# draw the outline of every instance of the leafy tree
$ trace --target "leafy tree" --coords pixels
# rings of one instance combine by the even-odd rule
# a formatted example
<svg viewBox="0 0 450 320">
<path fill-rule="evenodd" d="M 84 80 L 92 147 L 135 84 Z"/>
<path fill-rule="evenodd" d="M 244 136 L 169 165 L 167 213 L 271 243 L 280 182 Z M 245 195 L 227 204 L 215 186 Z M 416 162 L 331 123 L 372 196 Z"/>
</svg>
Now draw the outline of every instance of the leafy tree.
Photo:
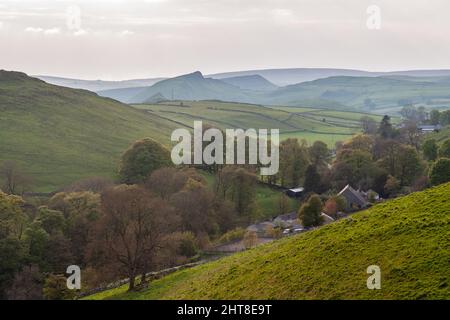
<svg viewBox="0 0 450 320">
<path fill-rule="evenodd" d="M 332 168 L 332 178 L 331 178 L 336 188 L 341 188 L 347 184 L 349 184 L 365 189 L 372 188 L 376 188 L 378 179 L 384 174 L 383 170 L 379 168 L 368 151 L 364 151 L 363 148 L 359 149 L 351 149 L 345 148 L 339 151 L 337 155 L 337 158 Z M 368 148 L 370 148 L 369 144 Z"/>
<path fill-rule="evenodd" d="M 388 140 L 383 143 L 383 147 L 380 155 L 381 157 L 378 161 L 381 167 L 385 169 L 389 174 L 397 178 L 401 186 L 409 185 L 412 181 L 422 173 L 423 167 L 419 156 L 415 148 L 397 142 L 392 140 Z"/>
<path fill-rule="evenodd" d="M 56 210 L 52 210 L 45 206 L 43 206 L 38 209 L 38 214 L 35 221 L 39 222 L 41 226 L 48 234 L 52 234 L 60 232 L 63 233 L 65 228 L 65 222 L 66 224 L 65 218 L 62 212 Z"/>
<path fill-rule="evenodd" d="M 206 186 L 193 179 L 189 178 L 186 183 L 183 189 L 171 197 L 170 202 L 176 210 L 181 219 L 181 231 L 190 231 L 197 235 L 205 232 L 209 234 L 216 232 L 215 228 L 214 195 Z"/>
<path fill-rule="evenodd" d="M 400 181 L 400 185 L 404 186 L 405 185 L 411 185 L 414 180 L 423 172 L 423 167 L 418 153 L 414 147 L 408 146 L 402 146 L 399 156 L 398 163 L 398 171 L 396 176 Z"/>
<path fill-rule="evenodd" d="M 325 213 L 326 213 L 331 216 L 335 216 L 338 210 L 338 206 L 336 200 L 333 198 L 331 198 L 326 201 L 323 209 Z"/>
<path fill-rule="evenodd" d="M 41 227 L 40 223 L 35 222 L 27 229 L 25 234 L 26 236 L 26 242 L 29 248 L 30 259 L 33 263 L 37 264 L 42 268 L 47 269 L 46 262 L 44 258 L 46 251 L 48 242 L 50 237 L 48 233 Z"/>
<path fill-rule="evenodd" d="M 440 120 L 441 115 L 439 111 L 439 110 L 434 109 L 430 111 L 430 123 L 433 125 L 437 125 L 439 124 L 441 119 Z"/>
<path fill-rule="evenodd" d="M 384 139 L 393 138 L 395 134 L 395 131 L 391 123 L 391 120 L 389 116 L 387 115 L 385 115 L 382 119 L 379 126 L 378 131 L 379 135 Z"/>
<path fill-rule="evenodd" d="M 430 139 L 425 141 L 422 147 L 423 152 L 425 159 L 432 161 L 436 160 L 436 159 L 438 155 L 438 145 L 437 145 L 435 140 L 434 139 Z"/>
<path fill-rule="evenodd" d="M 84 192 L 78 192 L 66 193 L 62 192 L 55 195 L 50 199 L 48 205 L 50 209 L 59 211 L 63 213 L 65 220 L 65 230 L 64 235 L 70 240 L 72 248 L 70 250 L 76 259 L 73 263 L 81 264 L 85 263 L 84 259 L 85 251 L 90 241 L 90 236 L 93 231 L 93 228 L 100 215 L 101 204 L 100 195 L 86 191 Z"/>
<path fill-rule="evenodd" d="M 306 168 L 309 162 L 306 144 L 303 140 L 301 144 L 297 139 L 290 138 L 285 140 L 280 143 L 280 152 L 279 150 L 280 163 L 278 176 L 279 176 L 281 185 L 287 187 L 298 187 L 300 183 L 304 176 Z"/>
<path fill-rule="evenodd" d="M 305 173 L 305 177 L 304 186 L 306 192 L 317 192 L 317 193 L 321 192 L 321 177 L 317 170 L 317 166 L 310 164 L 307 168 Z"/>
<path fill-rule="evenodd" d="M 445 140 L 439 149 L 439 157 L 443 157 L 450 158 L 450 139 L 446 139 L 448 140 Z"/>
<path fill-rule="evenodd" d="M 178 253 L 181 255 L 188 257 L 192 257 L 196 255 L 199 251 L 195 235 L 191 232 L 184 232 L 179 234 L 178 243 L 179 241 Z"/>
<path fill-rule="evenodd" d="M 49 274 L 45 280 L 43 291 L 44 297 L 48 300 L 70 300 L 75 298 L 75 294 L 74 290 L 68 289 L 66 284 L 67 280 L 64 275 Z"/>
<path fill-rule="evenodd" d="M 159 143 L 151 139 L 147 138 L 135 142 L 122 156 L 122 157 L 119 169 L 119 175 L 122 183 L 132 184 L 141 183 L 154 171 L 159 168 L 172 166 L 172 163 L 169 151 Z"/>
<path fill-rule="evenodd" d="M 450 110 L 445 110 L 440 113 L 440 124 L 444 126 L 450 124 Z"/>
<path fill-rule="evenodd" d="M 312 195 L 307 202 L 303 204 L 299 211 L 299 218 L 302 222 L 303 226 L 306 227 L 318 226 L 323 223 L 323 219 L 321 215 L 323 205 L 321 200 L 318 195 Z"/>
<path fill-rule="evenodd" d="M 400 184 L 398 180 L 394 177 L 390 175 L 389 175 L 387 180 L 385 186 L 384 185 L 385 193 L 389 196 L 395 196 L 400 189 Z"/>
<path fill-rule="evenodd" d="M 430 181 L 432 185 L 435 185 L 443 183 L 450 181 L 450 159 L 448 158 L 440 158 L 435 162 L 430 171 Z"/>
<path fill-rule="evenodd" d="M 219 196 L 232 202 L 238 215 L 239 215 L 242 221 L 240 222 L 249 222 L 257 212 L 256 195 L 257 176 L 252 172 L 242 167 L 226 166 L 217 174 L 217 184 L 216 191 Z"/>
<path fill-rule="evenodd" d="M 324 142 L 320 141 L 315 141 L 311 147 L 309 149 L 309 154 L 313 164 L 317 166 L 325 165 L 329 160 L 330 156 L 330 153 L 327 146 Z"/>
<path fill-rule="evenodd" d="M 341 154 L 345 149 L 357 150 L 364 151 L 370 154 L 372 154 L 374 145 L 375 143 L 373 136 L 365 134 L 361 134 L 354 136 L 351 140 L 342 145 L 342 149 L 340 150 Z"/>
<path fill-rule="evenodd" d="M 171 167 L 155 170 L 148 178 L 145 183 L 145 187 L 161 197 L 166 200 L 169 200 L 172 195 L 182 190 L 185 186 L 189 178 L 199 182 L 203 185 L 206 185 L 206 182 L 202 175 L 198 173 L 195 169 L 191 168 L 185 169 L 179 169 Z"/>
<path fill-rule="evenodd" d="M 290 201 L 289 197 L 286 194 L 282 193 L 279 195 L 278 202 L 279 214 L 282 214 L 287 213 L 290 207 L 289 203 Z"/>
<path fill-rule="evenodd" d="M 22 242 L 17 239 L 11 238 L 7 238 L 3 239 L 0 239 L 0 299 L 5 299 L 5 291 L 10 285 L 15 273 L 20 271 L 22 265 L 26 258 L 26 249 L 23 245 Z"/>
<path fill-rule="evenodd" d="M 26 228 L 28 222 L 28 218 L 21 208 L 25 202 L 21 197 L 13 195 L 9 195 L 4 193 L 0 191 L 0 239 L 8 237 L 20 240 Z"/>
<path fill-rule="evenodd" d="M 50 271 L 55 272 L 64 273 L 67 267 L 68 266 L 74 264 L 82 264 L 79 262 L 83 262 L 82 266 L 87 262 L 84 256 L 84 251 L 81 256 L 75 256 L 82 250 L 77 248 L 73 249 L 73 242 L 61 233 L 52 233 L 49 238 L 46 244 L 46 248 L 43 260 L 47 269 L 42 271 Z"/>
</svg>

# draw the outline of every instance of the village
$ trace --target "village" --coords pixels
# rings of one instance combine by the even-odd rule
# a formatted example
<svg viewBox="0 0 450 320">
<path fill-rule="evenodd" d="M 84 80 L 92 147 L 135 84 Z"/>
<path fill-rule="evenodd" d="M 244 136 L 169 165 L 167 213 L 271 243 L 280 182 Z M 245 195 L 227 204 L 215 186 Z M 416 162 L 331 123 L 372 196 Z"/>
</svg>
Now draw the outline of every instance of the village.
<svg viewBox="0 0 450 320">
<path fill-rule="evenodd" d="M 320 215 L 322 222 L 320 226 L 305 227 L 300 220 L 297 212 L 290 212 L 276 216 L 270 220 L 264 221 L 249 225 L 246 229 L 246 236 L 242 239 L 235 240 L 228 243 L 218 245 L 209 250 L 212 253 L 232 253 L 241 251 L 276 240 L 280 238 L 306 232 L 331 223 L 348 216 L 353 213 L 369 207 L 374 203 L 384 200 L 375 191 L 371 190 L 363 191 L 354 189 L 348 183 L 336 196 L 341 198 L 345 204 L 342 211 L 338 210 L 332 214 L 328 214 L 323 209 Z M 305 198 L 304 187 L 299 187 L 285 190 L 284 193 L 291 198 L 301 199 Z"/>
</svg>

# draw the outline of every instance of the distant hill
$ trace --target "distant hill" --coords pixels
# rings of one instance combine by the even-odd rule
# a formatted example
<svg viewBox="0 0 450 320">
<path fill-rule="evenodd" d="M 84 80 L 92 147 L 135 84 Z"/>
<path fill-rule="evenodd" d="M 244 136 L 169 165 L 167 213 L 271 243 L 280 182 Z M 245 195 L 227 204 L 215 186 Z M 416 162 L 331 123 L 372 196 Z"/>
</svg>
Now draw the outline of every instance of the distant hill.
<svg viewBox="0 0 450 320">
<path fill-rule="evenodd" d="M 138 95 L 142 92 L 148 89 L 148 88 L 149 87 L 146 86 L 142 87 L 120 88 L 116 89 L 104 90 L 96 91 L 99 96 L 111 98 L 119 101 L 125 103 L 129 103 L 136 102 L 132 99 Z"/>
<path fill-rule="evenodd" d="M 199 72 L 164 80 L 146 88 L 134 88 L 118 89 L 98 92 L 100 95 L 112 98 L 127 103 L 145 103 L 156 102 L 150 98 L 156 95 L 160 95 L 170 100 L 215 100 L 272 105 L 320 107 L 341 110 L 356 110 L 360 111 L 395 114 L 406 104 L 424 105 L 429 107 L 450 108 L 450 77 L 441 75 L 433 76 L 392 75 L 378 76 L 333 76 L 286 86 L 278 87 L 259 75 L 248 75 L 218 79 L 206 78 Z"/>
<path fill-rule="evenodd" d="M 146 137 L 151 137 L 163 143 L 169 144 L 170 134 L 174 126 L 170 121 L 154 117 L 147 113 L 110 99 L 103 98 L 89 91 L 61 87 L 48 84 L 41 80 L 30 77 L 23 73 L 5 71 L 1 70 L 0 75 L 0 163 L 5 160 L 16 160 L 21 168 L 34 179 L 34 191 L 53 191 L 67 184 L 84 177 L 101 175 L 111 177 L 116 172 L 121 153 L 134 141 Z"/>
<path fill-rule="evenodd" d="M 190 74 L 164 80 L 157 83 L 152 86 L 140 91 L 135 95 L 129 95 L 124 101 L 134 103 L 143 103 L 150 102 L 155 95 L 160 95 L 170 100 L 207 100 L 211 99 L 228 101 L 251 102 L 252 98 L 245 92 L 241 89 L 235 86 L 216 79 L 206 78 L 199 72 L 195 72 Z M 105 92 L 100 92 L 101 95 L 110 97 L 116 99 L 126 91 L 122 90 L 112 90 Z M 125 92 L 130 93 L 131 89 Z"/>
<path fill-rule="evenodd" d="M 247 76 L 241 76 L 226 78 L 221 79 L 221 81 L 232 85 L 244 90 L 260 91 L 264 92 L 265 91 L 272 91 L 278 88 L 278 87 L 263 77 L 259 75 L 249 75 Z"/>
<path fill-rule="evenodd" d="M 346 69 L 316 68 L 290 68 L 286 69 L 276 69 L 254 70 L 231 72 L 220 73 L 208 75 L 208 77 L 219 79 L 233 77 L 237 77 L 253 75 L 259 75 L 278 86 L 284 86 L 309 81 L 335 76 L 353 76 L 357 77 L 362 76 L 369 76 L 373 73 L 366 71 Z"/>
<path fill-rule="evenodd" d="M 253 249 L 193 268 L 176 272 L 161 279 L 152 281 L 148 289 L 139 292 L 127 293 L 126 286 L 92 295 L 89 299 L 358 299 L 450 299 L 450 277 L 449 256 L 450 244 L 448 240 L 450 221 L 450 204 L 448 200 L 450 182 L 427 190 L 385 202 L 324 227 L 257 247 Z M 381 290 L 369 290 L 366 285 L 369 275 L 366 271 L 370 265 L 379 265 L 381 273 Z"/>
<path fill-rule="evenodd" d="M 330 77 L 341 76 L 364 77 L 395 76 L 418 77 L 450 77 L 450 70 L 414 70 L 381 72 L 373 72 L 361 70 L 329 68 L 286 68 L 284 69 L 274 69 L 248 70 L 210 74 L 206 75 L 205 78 L 221 79 L 248 76 L 260 76 L 264 78 L 268 81 L 278 86 L 283 86 Z M 36 77 L 52 84 L 74 88 L 86 89 L 94 92 L 115 89 L 150 86 L 166 78 L 130 79 L 132 80 L 115 81 L 93 80 L 84 80 L 40 75 Z"/>
<path fill-rule="evenodd" d="M 439 100 L 448 105 L 450 104 L 450 82 L 434 81 L 414 81 L 389 77 L 354 77 L 340 76 L 316 80 L 283 87 L 264 96 L 265 102 L 269 104 L 290 105 L 305 105 L 305 101 L 323 100 L 336 103 L 350 108 L 364 111 L 379 112 L 385 112 L 381 109 L 388 108 L 394 110 L 399 109 L 404 105 L 409 103 L 420 104 L 428 104 L 432 105 L 433 100 Z"/>
<path fill-rule="evenodd" d="M 67 78 L 48 76 L 34 76 L 50 84 L 72 88 L 89 90 L 95 92 L 105 90 L 117 89 L 122 88 L 129 88 L 150 86 L 154 84 L 159 81 L 166 79 L 164 78 L 138 79 L 131 80 L 115 81 L 93 80 L 83 80 Z"/>
</svg>

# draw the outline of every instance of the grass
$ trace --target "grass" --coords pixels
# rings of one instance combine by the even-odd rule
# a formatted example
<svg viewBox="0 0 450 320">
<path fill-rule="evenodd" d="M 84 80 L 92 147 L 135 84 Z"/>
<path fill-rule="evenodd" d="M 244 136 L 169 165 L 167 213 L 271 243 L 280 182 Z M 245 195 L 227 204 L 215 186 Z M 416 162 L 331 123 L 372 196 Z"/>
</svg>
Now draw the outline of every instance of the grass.
<svg viewBox="0 0 450 320">
<path fill-rule="evenodd" d="M 174 273 L 151 283 L 150 288 L 142 292 L 128 293 L 125 286 L 91 296 L 86 299 L 450 299 L 450 266 L 449 262 L 450 242 L 450 204 L 448 200 L 450 182 L 427 190 L 382 203 L 337 222 L 303 234 L 286 238 L 206 264 Z M 369 265 L 378 265 L 381 269 L 381 290 L 368 290 L 366 286 L 367 275 L 366 270 Z"/>
<path fill-rule="evenodd" d="M 445 140 L 450 139 L 450 125 L 443 127 L 439 132 L 435 132 L 427 133 L 424 137 L 424 139 L 428 140 L 429 139 L 435 139 L 438 144 L 442 144 Z"/>
<path fill-rule="evenodd" d="M 350 139 L 352 135 L 361 132 L 359 120 L 362 116 L 368 115 L 378 122 L 382 117 L 378 115 L 371 115 L 364 113 L 344 111 L 330 111 L 329 109 L 311 108 L 277 107 L 268 107 L 260 105 L 233 103 L 214 101 L 172 101 L 170 102 L 150 105 L 142 104 L 133 106 L 138 109 L 147 111 L 155 117 L 165 119 L 185 128 L 192 128 L 194 120 L 202 121 L 220 128 L 235 128 L 280 129 L 281 139 L 292 138 L 304 139 L 311 144 L 317 140 L 322 140 L 333 148 L 335 141 L 344 141 Z"/>
<path fill-rule="evenodd" d="M 168 146 L 172 123 L 161 119 L 155 119 L 146 113 L 109 99 L 101 98 L 90 92 L 49 85 L 39 80 L 27 77 L 23 74 L 0 71 L 0 163 L 5 160 L 16 160 L 24 171 L 33 177 L 35 191 L 53 191 L 76 180 L 89 176 L 114 176 L 122 152 L 134 141 L 146 137 L 152 137 Z"/>
</svg>

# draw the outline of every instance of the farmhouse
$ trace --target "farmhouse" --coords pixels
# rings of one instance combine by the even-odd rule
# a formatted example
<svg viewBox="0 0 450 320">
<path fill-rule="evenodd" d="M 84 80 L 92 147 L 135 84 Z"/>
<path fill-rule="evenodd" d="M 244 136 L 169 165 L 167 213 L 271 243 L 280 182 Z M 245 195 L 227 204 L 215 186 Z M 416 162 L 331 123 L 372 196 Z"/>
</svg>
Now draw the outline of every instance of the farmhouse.
<svg viewBox="0 0 450 320">
<path fill-rule="evenodd" d="M 285 192 L 287 196 L 295 198 L 301 197 L 303 193 L 304 189 L 303 187 L 299 187 L 297 188 L 289 189 Z"/>
<path fill-rule="evenodd" d="M 338 194 L 339 196 L 343 196 L 346 200 L 346 210 L 348 211 L 352 211 L 364 208 L 368 206 L 368 202 L 364 198 L 363 194 L 358 191 L 354 190 L 348 183 Z"/>
<path fill-rule="evenodd" d="M 423 133 L 433 132 L 438 131 L 442 128 L 441 127 L 440 125 L 419 125 L 418 128 L 419 131 Z"/>
</svg>

